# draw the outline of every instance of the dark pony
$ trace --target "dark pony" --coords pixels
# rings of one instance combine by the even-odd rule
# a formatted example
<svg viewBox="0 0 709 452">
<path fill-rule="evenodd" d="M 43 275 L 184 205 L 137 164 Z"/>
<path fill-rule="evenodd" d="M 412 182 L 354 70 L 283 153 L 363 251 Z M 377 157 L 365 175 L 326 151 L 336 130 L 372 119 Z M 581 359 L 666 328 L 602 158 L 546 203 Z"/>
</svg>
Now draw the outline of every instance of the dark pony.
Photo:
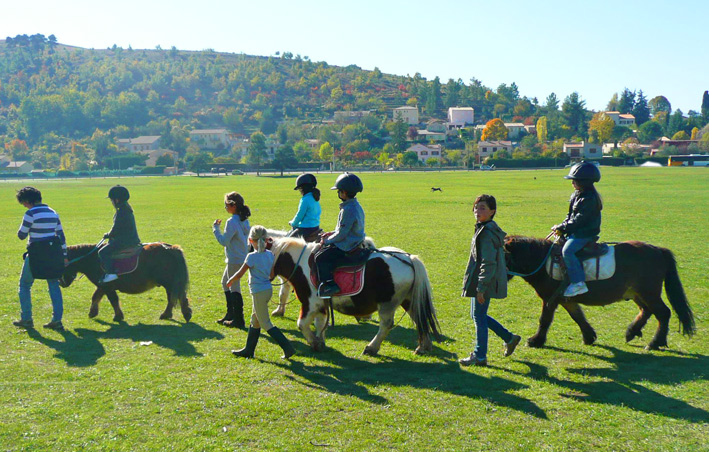
<svg viewBox="0 0 709 452">
<path fill-rule="evenodd" d="M 142 293 L 157 286 L 163 286 L 167 294 L 167 306 L 159 319 L 171 319 L 174 305 L 179 300 L 183 317 L 187 323 L 191 318 L 192 312 L 187 295 L 187 291 L 189 284 L 189 275 L 183 252 L 180 247 L 158 242 L 144 245 L 140 258 L 139 264 L 134 272 L 122 275 L 115 281 L 105 284 L 99 283 L 103 275 L 95 245 L 89 244 L 76 245 L 68 247 L 68 258 L 71 263 L 66 268 L 63 275 L 60 279 L 60 286 L 69 287 L 76 277 L 77 273 L 82 273 L 97 287 L 92 296 L 92 302 L 89 314 L 90 319 L 97 316 L 99 311 L 99 303 L 105 294 L 108 298 L 114 310 L 114 321 L 122 321 L 124 317 L 119 301 L 117 291 L 132 294 Z"/>
<path fill-rule="evenodd" d="M 582 331 L 584 343 L 590 346 L 596 339 L 596 333 L 587 321 L 579 304 L 594 306 L 603 306 L 619 301 L 632 299 L 641 310 L 626 331 L 626 342 L 642 335 L 642 329 L 651 316 L 655 315 L 659 324 L 655 335 L 646 348 L 655 349 L 667 346 L 667 337 L 671 312 L 661 298 L 663 281 L 667 298 L 678 317 L 684 334 L 690 336 L 695 332 L 695 321 L 678 274 L 675 258 L 670 250 L 638 241 L 623 242 L 615 245 L 616 272 L 610 279 L 587 282 L 589 292 L 572 298 L 564 298 L 559 293 L 562 282 L 552 279 L 542 265 L 549 254 L 552 242 L 548 240 L 517 236 L 508 236 L 505 241 L 504 247 L 508 272 L 521 274 L 524 280 L 532 286 L 543 301 L 542 311 L 537 332 L 527 340 L 530 347 L 542 347 L 558 304 L 564 307 Z"/>
</svg>

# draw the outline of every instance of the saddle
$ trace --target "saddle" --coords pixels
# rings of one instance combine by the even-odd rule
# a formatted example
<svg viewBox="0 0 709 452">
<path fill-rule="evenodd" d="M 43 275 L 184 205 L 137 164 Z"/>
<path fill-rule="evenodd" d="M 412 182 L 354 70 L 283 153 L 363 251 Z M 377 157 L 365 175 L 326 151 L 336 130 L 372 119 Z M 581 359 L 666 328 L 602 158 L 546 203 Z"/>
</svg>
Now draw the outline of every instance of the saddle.
<svg viewBox="0 0 709 452">
<path fill-rule="evenodd" d="M 340 288 L 340 292 L 333 296 L 353 296 L 359 294 L 363 288 L 366 264 L 370 257 L 374 249 L 370 247 L 365 247 L 364 243 L 347 253 L 348 255 L 347 262 L 342 265 L 336 266 L 333 274 L 334 280 Z M 308 260 L 311 281 L 314 287 L 319 287 L 320 282 L 316 264 L 315 263 L 317 256 L 322 250 L 322 246 L 319 244 L 311 254 Z"/>
<path fill-rule="evenodd" d="M 143 250 L 143 243 L 129 248 L 122 249 L 112 254 L 112 258 L 115 270 L 117 275 L 132 273 L 136 269 L 139 264 L 140 256 Z"/>
<path fill-rule="evenodd" d="M 583 266 L 585 274 L 585 281 L 605 280 L 610 278 L 614 275 L 616 267 L 615 254 L 615 247 L 604 243 L 598 243 L 597 239 L 590 242 L 576 254 Z M 546 264 L 546 271 L 554 280 L 563 280 L 566 276 L 566 270 L 562 255 L 562 250 L 564 241 L 558 241 L 552 245 L 552 252 Z"/>
</svg>

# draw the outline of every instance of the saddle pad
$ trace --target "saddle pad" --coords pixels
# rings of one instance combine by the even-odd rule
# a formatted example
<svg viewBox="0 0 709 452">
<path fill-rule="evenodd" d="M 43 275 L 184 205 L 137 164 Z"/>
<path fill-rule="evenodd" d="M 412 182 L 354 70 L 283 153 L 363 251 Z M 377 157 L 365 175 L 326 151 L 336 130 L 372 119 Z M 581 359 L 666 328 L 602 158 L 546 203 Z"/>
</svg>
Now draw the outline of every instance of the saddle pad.
<svg viewBox="0 0 709 452">
<path fill-rule="evenodd" d="M 113 261 L 114 269 L 117 275 L 121 275 L 131 273 L 136 270 L 139 263 L 141 253 L 132 254 L 127 257 L 121 257 L 121 253 L 117 253 L 112 256 Z"/>
<path fill-rule="evenodd" d="M 334 272 L 334 280 L 340 288 L 340 292 L 332 296 L 354 296 L 360 293 L 363 287 L 364 283 L 365 266 L 342 267 L 338 268 Z M 317 278 L 317 272 L 310 271 L 311 281 L 316 289 L 319 285 Z"/>
<path fill-rule="evenodd" d="M 610 245 L 608 252 L 598 259 L 594 257 L 582 261 L 585 273 L 585 281 L 603 280 L 611 278 L 614 274 L 616 269 L 615 252 L 615 247 Z M 565 276 L 565 270 L 561 268 L 560 264 L 552 259 L 548 259 L 545 267 L 548 274 L 555 280 L 563 280 Z"/>
</svg>

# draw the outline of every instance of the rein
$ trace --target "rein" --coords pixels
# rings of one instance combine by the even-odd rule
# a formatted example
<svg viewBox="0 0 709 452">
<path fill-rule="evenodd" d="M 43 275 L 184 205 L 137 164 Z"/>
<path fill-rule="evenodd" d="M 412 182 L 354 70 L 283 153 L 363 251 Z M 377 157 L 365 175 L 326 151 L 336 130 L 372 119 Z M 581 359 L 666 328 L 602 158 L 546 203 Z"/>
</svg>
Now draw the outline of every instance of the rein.
<svg viewBox="0 0 709 452">
<path fill-rule="evenodd" d="M 106 239 L 104 238 L 99 242 L 98 242 L 94 248 L 91 251 L 84 255 L 78 257 L 69 261 L 67 265 L 70 265 L 86 257 L 87 257 L 97 250 L 104 243 Z"/>
<path fill-rule="evenodd" d="M 276 284 L 272 284 L 272 286 L 281 286 L 285 284 L 293 277 L 295 273 L 299 266 L 299 264 L 304 253 L 307 248 L 307 244 L 306 244 L 301 251 L 301 252 L 294 266 L 294 268 L 292 272 L 288 278 L 284 279 L 282 283 Z"/>
<path fill-rule="evenodd" d="M 522 277 L 526 277 L 531 276 L 535 274 L 542 269 L 547 261 L 553 250 L 553 244 L 549 247 L 549 251 L 541 263 L 533 272 L 525 274 L 515 272 L 508 270 L 507 273 L 509 275 Z"/>
</svg>

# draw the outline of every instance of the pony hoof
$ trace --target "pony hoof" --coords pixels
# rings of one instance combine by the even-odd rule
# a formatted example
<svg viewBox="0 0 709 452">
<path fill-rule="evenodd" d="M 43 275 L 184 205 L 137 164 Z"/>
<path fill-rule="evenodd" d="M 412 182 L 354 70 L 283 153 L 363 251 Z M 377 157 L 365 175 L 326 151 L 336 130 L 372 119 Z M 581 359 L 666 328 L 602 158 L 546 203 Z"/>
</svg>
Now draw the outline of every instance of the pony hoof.
<svg viewBox="0 0 709 452">
<path fill-rule="evenodd" d="M 371 356 L 373 357 L 377 356 L 378 352 L 378 351 L 368 348 L 370 347 L 365 347 L 365 348 L 362 354 L 367 356 Z"/>
<path fill-rule="evenodd" d="M 535 338 L 529 338 L 527 341 L 527 345 L 532 348 L 540 348 L 544 346 L 544 342 L 539 340 Z"/>
<path fill-rule="evenodd" d="M 88 317 L 91 318 L 95 318 L 98 314 L 99 312 L 97 308 L 97 310 L 93 310 L 93 309 L 89 311 Z"/>
<path fill-rule="evenodd" d="M 422 347 L 417 347 L 414 351 L 413 353 L 416 355 L 426 355 L 430 353 L 432 351 L 428 348 Z"/>
<path fill-rule="evenodd" d="M 184 319 L 186 323 L 190 322 L 190 321 L 192 317 L 192 310 L 190 309 L 182 312 Z"/>
<path fill-rule="evenodd" d="M 317 340 L 313 343 L 312 348 L 313 350 L 317 352 L 321 352 L 324 351 L 325 347 L 325 342 L 322 340 Z"/>
<path fill-rule="evenodd" d="M 592 337 L 584 338 L 584 341 L 583 341 L 585 345 L 594 345 L 595 342 L 597 338 L 595 334 Z"/>
<path fill-rule="evenodd" d="M 642 332 L 635 333 L 633 332 L 627 332 L 625 338 L 627 343 L 631 341 L 635 338 L 638 337 L 642 337 Z"/>
<path fill-rule="evenodd" d="M 172 314 L 164 313 L 162 314 L 161 314 L 159 318 L 162 320 L 165 320 L 172 319 Z"/>
<path fill-rule="evenodd" d="M 276 317 L 283 317 L 284 315 L 284 311 L 279 309 L 275 309 L 271 314 L 271 316 Z"/>
</svg>

